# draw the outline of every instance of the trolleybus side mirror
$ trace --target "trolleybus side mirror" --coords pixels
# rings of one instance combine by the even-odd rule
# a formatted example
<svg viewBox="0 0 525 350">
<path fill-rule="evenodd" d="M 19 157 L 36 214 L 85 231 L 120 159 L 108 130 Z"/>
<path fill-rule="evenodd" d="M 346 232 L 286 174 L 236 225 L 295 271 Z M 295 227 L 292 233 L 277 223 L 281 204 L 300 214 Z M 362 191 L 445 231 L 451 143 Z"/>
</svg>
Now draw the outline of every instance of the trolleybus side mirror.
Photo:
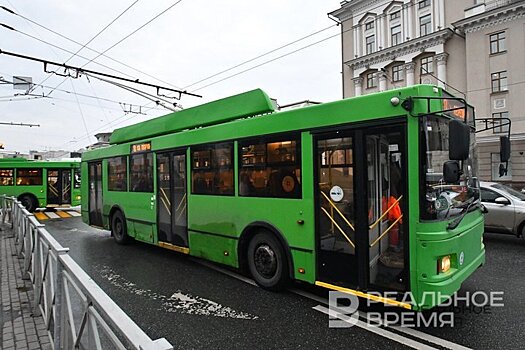
<svg viewBox="0 0 525 350">
<path fill-rule="evenodd" d="M 460 161 L 468 159 L 469 155 L 470 141 L 470 127 L 462 121 L 456 120 L 454 119 L 449 122 L 449 159 L 454 160 Z"/>
<path fill-rule="evenodd" d="M 508 136 L 501 136 L 500 139 L 500 162 L 504 163 L 509 161 L 510 160 L 511 150 L 510 140 Z"/>
<path fill-rule="evenodd" d="M 460 169 L 459 162 L 454 160 L 450 161 L 448 161 L 444 163 L 443 168 L 443 178 L 444 182 L 448 184 L 455 183 L 459 182 L 460 178 Z"/>
</svg>

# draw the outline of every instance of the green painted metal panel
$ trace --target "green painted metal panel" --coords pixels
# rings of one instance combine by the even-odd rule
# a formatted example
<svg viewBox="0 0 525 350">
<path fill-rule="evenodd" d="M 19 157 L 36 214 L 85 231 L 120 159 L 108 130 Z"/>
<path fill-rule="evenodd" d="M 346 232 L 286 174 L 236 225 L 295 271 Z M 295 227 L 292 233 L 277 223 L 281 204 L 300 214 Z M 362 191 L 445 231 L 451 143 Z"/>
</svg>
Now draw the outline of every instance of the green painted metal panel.
<svg viewBox="0 0 525 350">
<path fill-rule="evenodd" d="M 236 95 L 170 114 L 138 124 L 129 126 L 115 130 L 110 139 L 110 143 L 117 144 L 177 132 L 182 130 L 222 123 L 243 117 L 248 117 L 265 113 L 269 113 L 274 111 L 273 105 L 268 95 L 259 89 Z"/>
</svg>

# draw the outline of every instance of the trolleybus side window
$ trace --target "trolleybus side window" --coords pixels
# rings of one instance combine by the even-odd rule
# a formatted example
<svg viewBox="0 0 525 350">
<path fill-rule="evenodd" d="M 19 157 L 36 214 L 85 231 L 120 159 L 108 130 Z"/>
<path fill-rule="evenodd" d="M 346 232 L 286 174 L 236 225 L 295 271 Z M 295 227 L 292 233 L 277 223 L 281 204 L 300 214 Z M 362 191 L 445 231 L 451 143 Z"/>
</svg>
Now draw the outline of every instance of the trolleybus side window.
<svg viewBox="0 0 525 350">
<path fill-rule="evenodd" d="M 200 146 L 192 149 L 192 194 L 234 195 L 233 165 L 233 143 L 220 143 L 222 144 Z"/>
<path fill-rule="evenodd" d="M 127 191 L 127 157 L 122 156 L 118 157 L 111 158 L 107 160 L 108 164 L 108 191 Z"/>
<path fill-rule="evenodd" d="M 23 186 L 28 185 L 41 185 L 43 184 L 42 173 L 42 169 L 17 169 L 17 171 L 16 178 L 17 176 L 16 184 L 19 185 Z"/>
<path fill-rule="evenodd" d="M 12 186 L 14 183 L 14 170 L 12 169 L 0 169 L 0 186 Z"/>
<path fill-rule="evenodd" d="M 301 174 L 299 154 L 300 142 L 291 138 L 274 142 L 269 142 L 266 140 L 251 140 L 240 143 L 240 148 L 239 152 L 241 159 L 239 178 L 239 196 L 245 196 L 291 198 L 301 198 Z"/>
<path fill-rule="evenodd" d="M 135 192 L 153 192 L 153 156 L 151 152 L 146 153 L 136 154 L 130 156 L 129 169 L 130 167 L 130 191 Z"/>
</svg>

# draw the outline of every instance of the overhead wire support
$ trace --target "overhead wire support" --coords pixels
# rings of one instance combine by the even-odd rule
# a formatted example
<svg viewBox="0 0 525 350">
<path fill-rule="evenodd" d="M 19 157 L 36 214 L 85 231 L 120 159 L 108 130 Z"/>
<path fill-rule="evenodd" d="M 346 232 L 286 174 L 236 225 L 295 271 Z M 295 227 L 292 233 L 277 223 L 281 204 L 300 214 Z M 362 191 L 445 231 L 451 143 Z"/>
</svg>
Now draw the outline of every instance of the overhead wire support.
<svg viewBox="0 0 525 350">
<path fill-rule="evenodd" d="M 11 52 L 0 49 L 0 54 L 6 55 L 23 59 L 39 62 L 44 64 L 44 69 L 47 69 L 47 65 L 53 65 L 64 68 L 65 72 L 64 74 L 68 72 L 69 70 L 78 72 L 77 73 L 79 77 L 82 74 L 90 74 L 94 76 L 100 76 L 108 78 L 120 80 L 140 85 L 151 87 L 168 91 L 176 93 L 182 95 L 187 95 L 202 98 L 202 96 L 194 93 L 157 85 L 139 81 L 139 79 L 135 79 L 135 80 L 95 71 L 60 63 L 21 54 Z"/>
<path fill-rule="evenodd" d="M 23 123 L 7 122 L 0 122 L 0 125 L 15 126 L 19 126 L 36 127 L 40 127 L 40 124 Z"/>
</svg>

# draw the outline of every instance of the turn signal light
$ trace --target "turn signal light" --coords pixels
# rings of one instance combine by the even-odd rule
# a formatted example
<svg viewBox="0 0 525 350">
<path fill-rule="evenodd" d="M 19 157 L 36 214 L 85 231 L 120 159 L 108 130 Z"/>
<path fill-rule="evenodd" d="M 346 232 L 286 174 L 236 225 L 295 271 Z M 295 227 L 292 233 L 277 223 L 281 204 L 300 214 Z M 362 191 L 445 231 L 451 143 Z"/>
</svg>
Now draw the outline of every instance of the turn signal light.
<svg viewBox="0 0 525 350">
<path fill-rule="evenodd" d="M 451 265 L 450 256 L 451 255 L 449 255 L 439 258 L 438 261 L 438 273 L 444 273 L 450 270 Z"/>
</svg>

